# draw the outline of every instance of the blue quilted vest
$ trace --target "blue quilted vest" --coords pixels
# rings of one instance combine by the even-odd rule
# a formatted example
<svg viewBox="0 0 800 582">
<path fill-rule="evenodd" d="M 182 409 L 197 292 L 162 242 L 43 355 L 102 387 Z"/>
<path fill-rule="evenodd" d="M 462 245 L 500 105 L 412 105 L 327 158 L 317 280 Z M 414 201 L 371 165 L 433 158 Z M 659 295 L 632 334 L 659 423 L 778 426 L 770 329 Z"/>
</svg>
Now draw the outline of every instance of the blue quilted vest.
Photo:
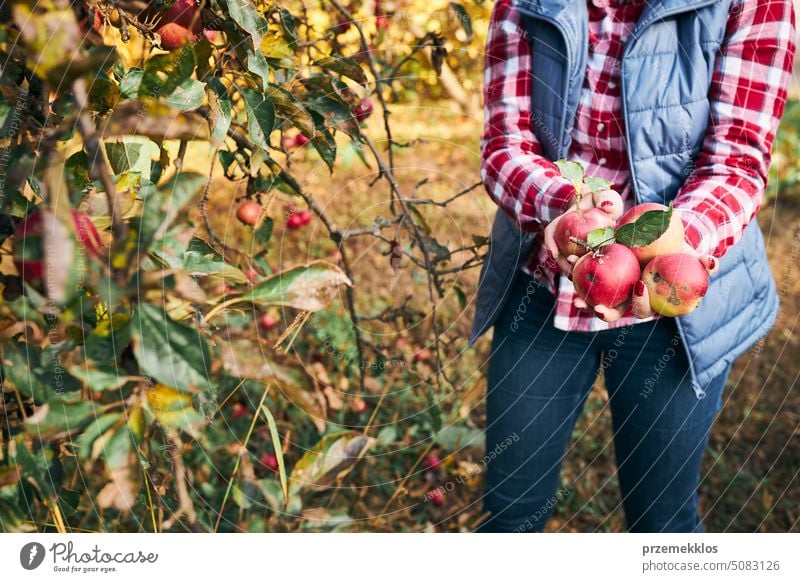
<svg viewBox="0 0 800 582">
<path fill-rule="evenodd" d="M 626 43 L 621 65 L 621 87 L 632 187 L 637 203 L 671 201 L 691 171 L 695 157 L 699 153 L 709 119 L 708 93 L 718 49 L 722 43 L 731 0 L 650 0 Z M 694 389 L 698 397 L 705 397 L 704 387 L 773 326 L 778 310 L 778 297 L 766 257 L 764 239 L 755 220 L 745 230 L 742 239 L 725 253 L 698 310 L 677 320 L 690 365 Z M 588 18 L 586 0 L 515 0 L 516 9 L 522 14 L 533 55 L 532 120 L 546 156 L 552 160 L 567 157 L 585 70 L 588 47 Z M 502 211 L 498 211 L 492 229 L 490 250 L 481 273 L 470 345 L 492 326 L 503 307 L 524 261 L 530 256 L 535 236 L 520 231 Z"/>
</svg>

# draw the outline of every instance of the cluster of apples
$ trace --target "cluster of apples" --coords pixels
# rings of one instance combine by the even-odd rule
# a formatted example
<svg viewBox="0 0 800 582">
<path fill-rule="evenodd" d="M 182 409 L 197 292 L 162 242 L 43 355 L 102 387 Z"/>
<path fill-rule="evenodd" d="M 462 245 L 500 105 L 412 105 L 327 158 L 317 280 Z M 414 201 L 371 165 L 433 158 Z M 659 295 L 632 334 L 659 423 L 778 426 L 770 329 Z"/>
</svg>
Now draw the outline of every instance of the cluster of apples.
<svg viewBox="0 0 800 582">
<path fill-rule="evenodd" d="M 636 284 L 641 280 L 647 288 L 651 307 L 655 313 L 672 317 L 686 315 L 697 307 L 708 288 L 708 272 L 698 257 L 684 251 L 684 227 L 678 215 L 669 207 L 655 203 L 639 204 L 621 216 L 621 199 L 618 203 L 609 195 L 609 203 L 619 205 L 619 209 L 611 208 L 610 212 L 596 208 L 571 211 L 563 216 L 555 226 L 555 242 L 563 256 L 575 255 L 580 257 L 574 265 L 571 277 L 577 294 L 590 306 L 602 305 L 613 308 L 621 305 L 631 299 Z"/>
<path fill-rule="evenodd" d="M 199 12 L 199 7 L 194 0 L 175 0 L 167 11 L 163 12 L 158 21 L 158 26 L 156 30 L 161 40 L 161 46 L 166 49 L 177 49 L 187 43 L 194 44 L 203 32 L 203 22 Z"/>
</svg>

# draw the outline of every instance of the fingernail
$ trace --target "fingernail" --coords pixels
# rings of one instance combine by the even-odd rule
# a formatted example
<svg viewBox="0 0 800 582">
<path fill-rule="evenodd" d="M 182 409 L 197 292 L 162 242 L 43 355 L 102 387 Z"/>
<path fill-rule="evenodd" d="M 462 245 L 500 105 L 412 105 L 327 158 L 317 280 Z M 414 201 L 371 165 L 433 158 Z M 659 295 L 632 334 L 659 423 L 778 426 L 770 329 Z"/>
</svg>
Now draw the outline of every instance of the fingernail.
<svg viewBox="0 0 800 582">
<path fill-rule="evenodd" d="M 709 269 L 712 270 L 716 269 L 717 263 L 716 259 L 714 257 L 710 257 L 708 260 Z"/>
<path fill-rule="evenodd" d="M 597 312 L 596 311 L 596 316 L 600 319 L 604 321 L 605 321 L 605 317 L 603 313 Z"/>
<path fill-rule="evenodd" d="M 645 291 L 645 287 L 644 283 L 640 280 L 641 281 L 637 281 L 635 287 L 634 292 L 636 296 L 641 297 L 643 296 Z"/>
<path fill-rule="evenodd" d="M 608 200 L 601 202 L 600 207 L 606 207 L 613 206 L 613 202 Z"/>
</svg>

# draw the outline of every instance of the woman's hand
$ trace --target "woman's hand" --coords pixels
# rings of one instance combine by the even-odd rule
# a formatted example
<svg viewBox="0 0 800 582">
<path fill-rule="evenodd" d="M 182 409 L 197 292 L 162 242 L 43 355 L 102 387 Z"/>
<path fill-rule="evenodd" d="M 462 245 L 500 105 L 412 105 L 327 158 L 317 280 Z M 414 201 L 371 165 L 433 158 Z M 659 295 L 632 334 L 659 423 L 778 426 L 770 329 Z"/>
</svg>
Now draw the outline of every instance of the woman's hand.
<svg viewBox="0 0 800 582">
<path fill-rule="evenodd" d="M 631 300 L 613 308 L 602 305 L 591 307 L 581 298 L 576 296 L 573 302 L 574 306 L 579 309 L 593 311 L 597 317 L 607 322 L 613 322 L 619 320 L 627 311 L 629 307 L 633 316 L 639 319 L 645 319 L 655 314 L 651 307 L 648 290 L 644 282 L 640 280 L 636 284 Z M 718 260 L 710 255 L 701 255 L 692 247 L 684 242 L 683 253 L 697 257 L 711 276 L 718 268 Z"/>
<path fill-rule="evenodd" d="M 563 216 L 575 210 L 579 207 L 583 210 L 598 208 L 610 215 L 613 220 L 617 220 L 621 216 L 623 208 L 622 200 L 619 194 L 612 190 L 601 190 L 589 195 L 585 195 L 579 198 L 577 202 L 571 205 L 562 215 L 551 221 L 544 230 L 544 245 L 563 273 L 570 277 L 572 266 L 578 259 L 577 255 L 564 256 L 560 252 L 555 240 L 555 232 L 556 226 Z"/>
</svg>

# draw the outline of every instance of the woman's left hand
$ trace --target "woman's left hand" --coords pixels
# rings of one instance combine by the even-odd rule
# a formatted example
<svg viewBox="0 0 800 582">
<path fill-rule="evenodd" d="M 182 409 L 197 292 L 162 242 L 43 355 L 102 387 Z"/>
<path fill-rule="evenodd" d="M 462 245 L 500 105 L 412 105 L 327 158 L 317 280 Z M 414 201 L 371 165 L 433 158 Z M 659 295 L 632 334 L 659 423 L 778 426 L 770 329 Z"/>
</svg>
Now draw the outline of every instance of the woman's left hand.
<svg viewBox="0 0 800 582">
<path fill-rule="evenodd" d="M 632 315 L 639 319 L 645 319 L 654 315 L 650 302 L 647 286 L 641 280 L 636 283 L 631 300 L 625 302 L 615 307 L 610 307 L 602 305 L 590 306 L 581 298 L 576 296 L 572 304 L 577 308 L 586 311 L 593 311 L 597 317 L 607 322 L 613 322 L 618 320 L 626 314 L 629 308 Z M 685 242 L 683 252 L 697 257 L 711 276 L 717 269 L 719 262 L 716 258 L 710 255 L 700 255 L 696 250 Z M 577 257 L 572 261 L 577 261 Z"/>
</svg>

